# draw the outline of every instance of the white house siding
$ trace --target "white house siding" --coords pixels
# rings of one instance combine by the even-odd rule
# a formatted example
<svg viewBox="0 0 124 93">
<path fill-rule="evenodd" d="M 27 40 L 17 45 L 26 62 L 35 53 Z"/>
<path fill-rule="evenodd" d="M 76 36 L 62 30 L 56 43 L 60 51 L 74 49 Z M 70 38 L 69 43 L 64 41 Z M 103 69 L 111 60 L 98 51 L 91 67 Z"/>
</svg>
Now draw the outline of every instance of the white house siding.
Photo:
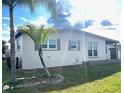
<svg viewBox="0 0 124 93">
<path fill-rule="evenodd" d="M 83 40 L 81 33 L 80 35 L 80 31 L 79 33 L 71 32 L 73 33 L 69 32 L 60 32 L 62 33 L 57 33 L 50 37 L 50 38 L 54 38 L 55 39 L 60 38 L 60 44 L 61 48 L 60 50 L 56 52 L 57 51 L 44 51 L 44 57 L 47 63 L 47 64 L 49 67 L 60 66 L 70 65 L 81 64 L 83 59 L 83 56 L 82 51 L 83 53 L 82 44 L 83 46 L 82 38 Z M 69 42 L 69 40 L 80 40 L 80 49 L 79 51 L 75 51 L 69 50 L 68 46 Z M 49 59 L 48 57 L 49 55 Z"/>
<path fill-rule="evenodd" d="M 101 60 L 105 60 L 106 59 L 105 48 L 105 40 L 103 39 L 98 38 L 90 35 L 86 35 L 85 37 L 84 33 L 80 32 L 72 31 L 74 32 L 69 31 L 65 32 L 66 31 L 60 31 L 62 32 L 57 32 L 53 34 L 48 38 L 51 39 L 60 39 L 60 50 L 51 51 L 47 50 L 48 51 L 43 51 L 43 57 L 47 67 L 65 66 L 69 65 L 82 64 L 83 61 Z M 22 60 L 23 64 L 22 65 L 22 69 L 32 69 L 41 68 L 42 66 L 41 62 L 40 64 L 40 59 L 38 55 L 38 51 L 35 50 L 35 46 L 34 43 L 29 36 L 23 34 L 23 35 L 20 36 L 23 37 L 22 48 Z M 98 56 L 96 57 L 88 57 L 88 42 L 97 42 L 98 44 Z M 80 40 L 80 48 L 79 52 L 78 50 L 73 51 L 68 49 L 69 40 Z M 18 50 L 17 52 L 17 53 L 19 57 Z"/>
<path fill-rule="evenodd" d="M 23 53 L 22 56 L 23 54 L 23 64 L 22 69 L 29 69 L 40 68 L 43 66 L 40 64 L 40 60 L 38 56 L 38 52 L 34 50 L 35 48 L 34 47 L 34 43 L 32 39 L 28 36 L 24 34 L 22 35 L 23 37 L 23 51 L 22 49 Z"/>
<path fill-rule="evenodd" d="M 101 60 L 105 60 L 106 58 L 105 47 L 106 43 L 105 45 L 105 40 L 103 39 L 98 38 L 94 36 L 88 35 L 86 35 L 85 38 L 85 44 L 86 54 L 85 52 L 86 56 L 86 61 L 92 61 Z M 93 57 L 89 57 L 88 54 L 88 43 L 90 42 L 96 42 L 98 44 L 97 47 L 97 55 L 99 56 Z"/>
<path fill-rule="evenodd" d="M 81 32 L 61 32 L 59 33 L 55 33 L 48 38 L 51 39 L 49 38 L 56 39 L 60 39 L 60 50 L 51 51 L 47 50 L 49 51 L 43 51 L 43 57 L 47 67 L 52 67 L 61 66 L 70 65 L 81 64 L 83 60 L 83 51 L 82 46 L 83 44 L 82 39 L 83 39 L 81 34 L 79 33 Z M 40 59 L 38 55 L 38 51 L 35 50 L 34 43 L 27 35 L 23 35 L 24 40 L 23 41 L 23 69 L 30 69 L 41 68 L 42 66 L 40 62 Z M 74 40 L 72 39 L 76 40 L 80 40 L 80 50 L 78 51 L 74 51 L 68 50 L 68 46 L 69 40 Z"/>
</svg>

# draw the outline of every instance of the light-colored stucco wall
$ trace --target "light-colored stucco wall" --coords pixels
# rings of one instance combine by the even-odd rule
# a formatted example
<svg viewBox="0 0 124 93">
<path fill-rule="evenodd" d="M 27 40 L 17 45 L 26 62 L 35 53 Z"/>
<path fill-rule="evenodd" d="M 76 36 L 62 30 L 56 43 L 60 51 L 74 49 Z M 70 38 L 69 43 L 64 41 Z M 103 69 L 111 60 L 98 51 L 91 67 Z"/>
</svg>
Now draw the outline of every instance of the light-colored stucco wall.
<svg viewBox="0 0 124 93">
<path fill-rule="evenodd" d="M 18 57 L 19 58 L 18 61 L 19 62 L 18 65 L 19 67 L 23 67 L 23 61 L 22 63 L 23 57 L 23 47 L 24 49 L 23 44 L 23 36 L 21 36 L 17 38 L 15 42 L 15 53 L 16 59 Z M 20 49 L 17 49 L 17 40 L 19 40 L 20 45 Z M 16 61 L 17 63 L 17 60 Z"/>
<path fill-rule="evenodd" d="M 86 35 L 85 38 L 85 46 L 86 54 L 85 52 L 86 56 L 86 61 L 90 61 L 101 60 L 105 60 L 106 58 L 105 47 L 106 43 L 105 45 L 105 40 L 103 39 L 101 39 L 91 35 Z M 88 43 L 90 42 L 96 42 L 97 44 L 97 56 L 96 57 L 92 57 L 88 56 Z"/>
<path fill-rule="evenodd" d="M 68 65 L 81 64 L 83 59 L 82 59 L 83 54 L 82 45 L 83 45 L 82 38 L 83 40 L 81 33 L 80 35 L 80 31 L 79 33 L 72 32 L 74 33 L 68 32 L 70 33 L 66 32 L 62 32 L 60 33 L 55 33 L 48 38 L 51 39 L 49 38 L 56 39 L 60 39 L 60 50 L 52 51 L 43 51 L 43 57 L 47 67 L 63 66 Z M 35 50 L 34 43 L 27 35 L 23 35 L 24 40 L 23 41 L 23 69 L 38 68 L 42 67 L 41 62 L 40 64 L 40 59 L 38 55 L 38 51 Z M 74 51 L 68 50 L 68 44 L 69 40 L 74 40 L 72 39 L 76 40 L 80 40 L 80 51 Z M 76 61 L 77 59 L 78 61 L 78 62 Z"/>
<path fill-rule="evenodd" d="M 43 57 L 47 67 L 49 67 L 64 66 L 69 65 L 82 64 L 83 61 L 102 60 L 104 60 L 106 59 L 105 48 L 105 40 L 89 35 L 85 35 L 85 33 L 80 32 L 76 31 L 78 32 L 73 31 L 75 32 L 67 31 L 68 32 L 62 31 L 60 31 L 62 32 L 57 32 L 51 35 L 49 38 L 56 39 L 60 39 L 60 50 L 52 51 L 43 51 Z M 22 35 L 21 36 L 23 41 L 22 42 L 22 61 L 23 61 L 22 65 L 22 69 L 30 69 L 41 68 L 42 66 L 40 62 L 40 59 L 38 55 L 38 51 L 35 50 L 35 46 L 33 41 L 30 38 L 30 37 L 24 34 Z M 93 42 L 91 41 L 99 43 L 98 44 L 98 57 L 88 57 L 88 42 Z M 72 51 L 68 49 L 68 46 L 69 40 L 80 40 L 80 50 L 78 51 Z"/>
</svg>

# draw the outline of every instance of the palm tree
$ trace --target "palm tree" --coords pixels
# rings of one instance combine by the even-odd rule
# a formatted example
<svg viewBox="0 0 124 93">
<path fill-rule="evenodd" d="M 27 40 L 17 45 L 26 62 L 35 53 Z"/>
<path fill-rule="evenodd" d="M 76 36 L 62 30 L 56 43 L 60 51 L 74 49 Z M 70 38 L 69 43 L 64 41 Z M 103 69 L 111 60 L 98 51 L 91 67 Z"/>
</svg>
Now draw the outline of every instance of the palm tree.
<svg viewBox="0 0 124 93">
<path fill-rule="evenodd" d="M 41 5 L 45 6 L 47 9 L 51 11 L 52 16 L 55 16 L 56 14 L 56 7 L 55 9 L 56 5 L 56 1 L 54 0 L 2 0 L 2 4 L 9 7 L 9 11 L 10 23 L 10 46 L 11 52 L 10 50 L 11 55 L 10 59 L 11 57 L 11 68 L 12 66 L 11 71 L 11 81 L 12 83 L 16 83 L 17 82 L 16 77 L 16 69 L 15 54 L 15 32 L 14 27 L 13 14 L 14 8 L 18 5 L 26 5 L 30 7 L 32 13 L 34 11 L 35 5 L 39 3 L 40 1 L 41 3 Z"/>
<path fill-rule="evenodd" d="M 42 64 L 45 71 L 48 77 L 52 76 L 51 75 L 48 70 L 43 59 L 42 47 L 44 43 L 47 39 L 50 34 L 57 31 L 55 28 L 50 27 L 44 28 L 44 26 L 43 25 L 38 28 L 32 24 L 29 24 L 23 27 L 20 27 L 18 31 L 19 31 L 28 35 L 34 42 L 37 46 L 38 47 L 38 51 L 41 62 L 41 64 Z"/>
</svg>

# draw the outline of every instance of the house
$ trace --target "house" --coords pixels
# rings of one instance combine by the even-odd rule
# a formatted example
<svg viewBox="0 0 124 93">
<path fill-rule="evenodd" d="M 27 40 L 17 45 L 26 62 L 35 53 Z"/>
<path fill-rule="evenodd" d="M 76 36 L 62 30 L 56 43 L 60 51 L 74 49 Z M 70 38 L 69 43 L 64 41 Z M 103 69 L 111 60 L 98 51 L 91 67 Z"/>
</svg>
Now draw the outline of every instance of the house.
<svg viewBox="0 0 124 93">
<path fill-rule="evenodd" d="M 118 59 L 121 57 L 118 55 L 118 51 L 119 51 L 117 46 L 119 42 L 120 41 L 118 41 L 104 37 L 87 32 L 77 29 L 58 29 L 60 30 L 50 35 L 47 41 L 44 43 L 43 48 L 43 57 L 47 67 L 52 67 L 67 66 L 71 65 L 82 64 L 82 62 L 92 61 L 105 60 Z M 38 53 L 37 48 L 33 41 L 30 37 L 25 34 L 18 32 L 16 34 L 16 57 L 20 58 L 18 60 L 18 61 L 22 69 L 34 69 L 41 68 L 42 66 Z"/>
</svg>

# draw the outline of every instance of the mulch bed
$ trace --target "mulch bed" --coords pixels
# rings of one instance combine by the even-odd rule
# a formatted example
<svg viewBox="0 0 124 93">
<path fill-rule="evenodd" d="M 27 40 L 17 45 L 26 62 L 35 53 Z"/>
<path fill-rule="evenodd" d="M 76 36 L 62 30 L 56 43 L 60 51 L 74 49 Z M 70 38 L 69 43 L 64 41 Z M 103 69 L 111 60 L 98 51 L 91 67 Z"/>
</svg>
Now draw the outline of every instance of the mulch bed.
<svg viewBox="0 0 124 93">
<path fill-rule="evenodd" d="M 22 85 L 29 85 L 30 86 L 36 83 L 43 84 L 54 84 L 55 83 L 56 85 L 57 81 L 58 81 L 62 78 L 59 76 L 52 76 L 50 77 L 39 77 L 27 78 L 23 80 L 22 79 L 22 83 L 21 81 Z"/>
<path fill-rule="evenodd" d="M 61 83 L 64 79 L 64 77 L 58 74 L 50 77 L 43 77 L 37 76 L 22 78 L 23 79 L 19 78 L 16 80 L 18 80 L 18 84 L 17 82 L 16 86 L 12 86 L 12 88 L 10 84 L 9 86 L 9 89 L 19 88 L 24 87 L 28 87 L 41 84 L 42 85 L 49 85 Z M 6 86 L 5 84 L 3 87 Z M 4 90 L 4 89 L 3 88 L 3 90 Z"/>
</svg>

